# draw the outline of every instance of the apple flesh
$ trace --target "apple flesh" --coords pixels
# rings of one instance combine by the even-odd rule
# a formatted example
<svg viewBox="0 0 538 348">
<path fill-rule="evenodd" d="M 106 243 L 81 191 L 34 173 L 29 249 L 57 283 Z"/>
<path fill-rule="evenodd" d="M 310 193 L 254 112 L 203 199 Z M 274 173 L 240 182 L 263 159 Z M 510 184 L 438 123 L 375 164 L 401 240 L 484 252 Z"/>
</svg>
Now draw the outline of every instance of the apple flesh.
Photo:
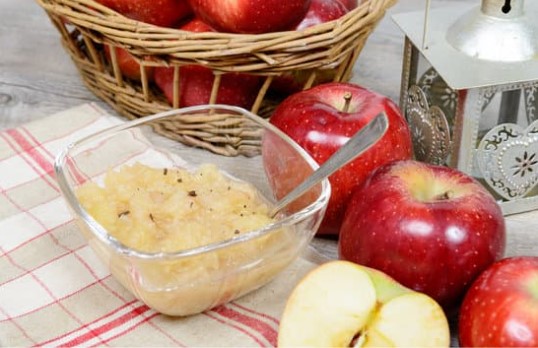
<svg viewBox="0 0 538 348">
<path fill-rule="evenodd" d="M 96 0 L 96 1 L 129 18 L 158 26 L 167 27 L 174 27 L 181 21 L 185 19 L 192 14 L 192 10 L 189 4 L 188 0 Z"/>
<path fill-rule="evenodd" d="M 254 34 L 277 31 L 288 30 L 292 28 L 299 23 L 306 13 L 310 4 L 310 0 L 236 0 L 232 1 L 226 0 L 190 0 L 190 3 L 196 15 L 220 31 L 225 32 Z"/>
<path fill-rule="evenodd" d="M 389 98 L 352 83 L 334 82 L 322 84 L 294 94 L 286 98 L 275 110 L 269 121 L 283 131 L 302 147 L 321 165 L 356 133 L 380 112 L 385 112 L 389 121 L 389 128 L 382 138 L 364 153 L 329 177 L 332 192 L 325 216 L 317 233 L 319 235 L 338 235 L 348 201 L 354 189 L 365 180 L 374 169 L 391 161 L 411 158 L 412 152 L 411 136 L 406 122 L 398 108 Z M 268 172 L 275 182 L 285 181 L 280 172 Z M 282 196 L 294 188 L 281 186 L 277 191 L 277 195 Z"/>
<path fill-rule="evenodd" d="M 450 342 L 450 333 L 447 319 L 441 307 L 430 297 L 406 288 L 381 272 L 346 261 L 331 261 L 313 269 L 298 283 L 288 298 L 280 323 L 278 335 L 278 346 L 331 347 L 372 347 L 376 346 L 405 347 L 447 347 Z"/>
<path fill-rule="evenodd" d="M 452 168 L 431 165 L 411 160 L 390 163 L 376 170 L 354 193 L 347 207 L 338 243 L 340 258 L 377 269 L 391 276 L 403 285 L 431 296 L 446 309 L 453 309 L 460 303 L 465 292 L 472 282 L 480 273 L 503 255 L 506 241 L 504 217 L 497 203 L 488 191 L 477 181 L 465 174 Z"/>
<path fill-rule="evenodd" d="M 538 347 L 538 256 L 519 256 L 504 259 L 497 262 L 484 271 L 477 279 L 466 294 L 460 310 L 459 327 L 459 340 L 461 346 L 472 347 L 482 346 L 497 347 Z"/>
</svg>

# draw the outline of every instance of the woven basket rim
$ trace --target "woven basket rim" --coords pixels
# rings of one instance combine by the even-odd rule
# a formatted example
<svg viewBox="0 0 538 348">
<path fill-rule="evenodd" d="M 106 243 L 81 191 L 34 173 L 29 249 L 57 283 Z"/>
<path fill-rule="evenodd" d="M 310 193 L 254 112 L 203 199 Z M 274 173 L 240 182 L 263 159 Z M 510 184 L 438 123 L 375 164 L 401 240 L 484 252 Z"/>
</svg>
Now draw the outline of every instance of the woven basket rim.
<svg viewBox="0 0 538 348">
<path fill-rule="evenodd" d="M 180 56 L 188 52 L 192 54 L 192 59 L 209 59 L 217 50 L 219 57 L 231 56 L 248 53 L 269 53 L 292 48 L 294 52 L 310 49 L 309 44 L 321 41 L 335 41 L 339 39 L 334 36 L 353 35 L 344 31 L 357 21 L 362 20 L 362 25 L 375 24 L 385 11 L 398 0 L 364 0 L 354 9 L 337 19 L 300 30 L 293 30 L 253 34 L 228 33 L 224 32 L 193 32 L 172 28 L 162 27 L 130 19 L 107 7 L 93 0 L 36 0 L 46 10 L 56 14 L 75 25 L 101 34 L 104 42 L 114 43 L 120 46 L 129 47 L 132 54 L 149 55 L 159 55 Z"/>
</svg>

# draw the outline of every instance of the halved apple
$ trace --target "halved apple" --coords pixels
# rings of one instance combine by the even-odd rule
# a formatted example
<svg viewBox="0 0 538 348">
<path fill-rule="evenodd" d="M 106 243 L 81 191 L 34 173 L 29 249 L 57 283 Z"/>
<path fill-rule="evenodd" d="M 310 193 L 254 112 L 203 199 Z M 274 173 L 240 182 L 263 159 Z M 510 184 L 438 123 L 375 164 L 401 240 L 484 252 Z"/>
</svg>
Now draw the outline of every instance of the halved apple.
<svg viewBox="0 0 538 348">
<path fill-rule="evenodd" d="M 278 341 L 278 347 L 300 346 L 317 347 L 377 347 L 381 346 L 396 347 L 412 346 L 417 347 L 448 347 L 450 343 L 450 333 L 447 318 L 438 303 L 428 296 L 404 287 L 382 272 L 350 262 L 338 260 L 320 265 L 307 274 L 297 285 L 290 295 L 280 322 Z"/>
</svg>

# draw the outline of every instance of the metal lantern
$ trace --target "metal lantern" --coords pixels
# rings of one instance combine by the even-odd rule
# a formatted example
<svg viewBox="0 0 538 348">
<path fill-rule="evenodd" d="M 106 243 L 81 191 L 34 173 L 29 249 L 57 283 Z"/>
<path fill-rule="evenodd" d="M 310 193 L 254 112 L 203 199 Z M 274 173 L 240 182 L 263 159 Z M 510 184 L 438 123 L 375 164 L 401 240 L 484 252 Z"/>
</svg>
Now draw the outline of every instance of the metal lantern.
<svg viewBox="0 0 538 348">
<path fill-rule="evenodd" d="M 523 0 L 483 0 L 479 6 L 470 7 L 461 3 L 449 8 L 430 9 L 430 1 L 426 1 L 426 11 L 394 15 L 394 19 L 405 35 L 405 40 L 400 105 L 404 112 L 412 133 L 416 159 L 426 162 L 451 166 L 475 177 L 497 197 L 504 214 L 509 214 L 538 208 L 538 1 L 531 1 L 526 8 Z"/>
</svg>

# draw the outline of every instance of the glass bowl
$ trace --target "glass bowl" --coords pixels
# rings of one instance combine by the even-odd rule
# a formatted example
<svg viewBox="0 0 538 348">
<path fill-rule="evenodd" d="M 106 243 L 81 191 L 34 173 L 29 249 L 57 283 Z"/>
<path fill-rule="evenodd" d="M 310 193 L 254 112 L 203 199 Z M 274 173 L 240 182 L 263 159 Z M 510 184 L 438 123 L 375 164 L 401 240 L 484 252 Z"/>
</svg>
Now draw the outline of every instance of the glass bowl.
<svg viewBox="0 0 538 348">
<path fill-rule="evenodd" d="M 151 242 L 143 247 L 135 246 L 112 234 L 81 203 L 81 187 L 96 184 L 100 187 L 106 184 L 105 174 L 138 164 L 157 169 L 165 176 L 174 174 L 178 168 L 193 171 L 207 164 L 213 164 L 230 180 L 255 188 L 257 196 L 267 205 L 267 209 L 318 167 L 315 161 L 300 147 L 288 137 L 265 120 L 241 108 L 221 105 L 204 105 L 169 111 L 127 122 L 86 137 L 69 145 L 56 157 L 55 170 L 60 189 L 82 233 L 90 246 L 108 268 L 114 277 L 136 297 L 157 311 L 168 315 L 181 316 L 195 314 L 235 299 L 266 284 L 301 254 L 313 237 L 324 215 L 330 193 L 329 180 L 323 181 L 280 212 L 276 217 L 260 227 L 245 231 L 232 230 L 225 239 L 168 251 L 172 241 L 164 243 L 165 248 L 150 249 Z M 196 239 L 200 235 L 217 233 L 212 227 L 205 230 L 183 229 L 179 223 L 170 235 Z M 121 209 L 109 216 L 121 231 L 120 219 L 134 219 Z M 172 205 L 165 200 L 157 205 L 170 213 L 181 212 L 183 205 Z M 110 198 L 93 205 L 99 209 L 110 204 Z M 133 223 L 136 231 L 127 234 L 134 235 L 146 225 Z M 139 209 L 142 203 L 132 200 L 133 209 Z M 148 215 L 153 224 L 159 211 Z M 124 192 L 123 197 L 134 197 L 135 193 Z M 143 181 L 141 173 L 134 179 Z M 189 195 L 188 199 L 197 199 L 196 195 Z"/>
</svg>

